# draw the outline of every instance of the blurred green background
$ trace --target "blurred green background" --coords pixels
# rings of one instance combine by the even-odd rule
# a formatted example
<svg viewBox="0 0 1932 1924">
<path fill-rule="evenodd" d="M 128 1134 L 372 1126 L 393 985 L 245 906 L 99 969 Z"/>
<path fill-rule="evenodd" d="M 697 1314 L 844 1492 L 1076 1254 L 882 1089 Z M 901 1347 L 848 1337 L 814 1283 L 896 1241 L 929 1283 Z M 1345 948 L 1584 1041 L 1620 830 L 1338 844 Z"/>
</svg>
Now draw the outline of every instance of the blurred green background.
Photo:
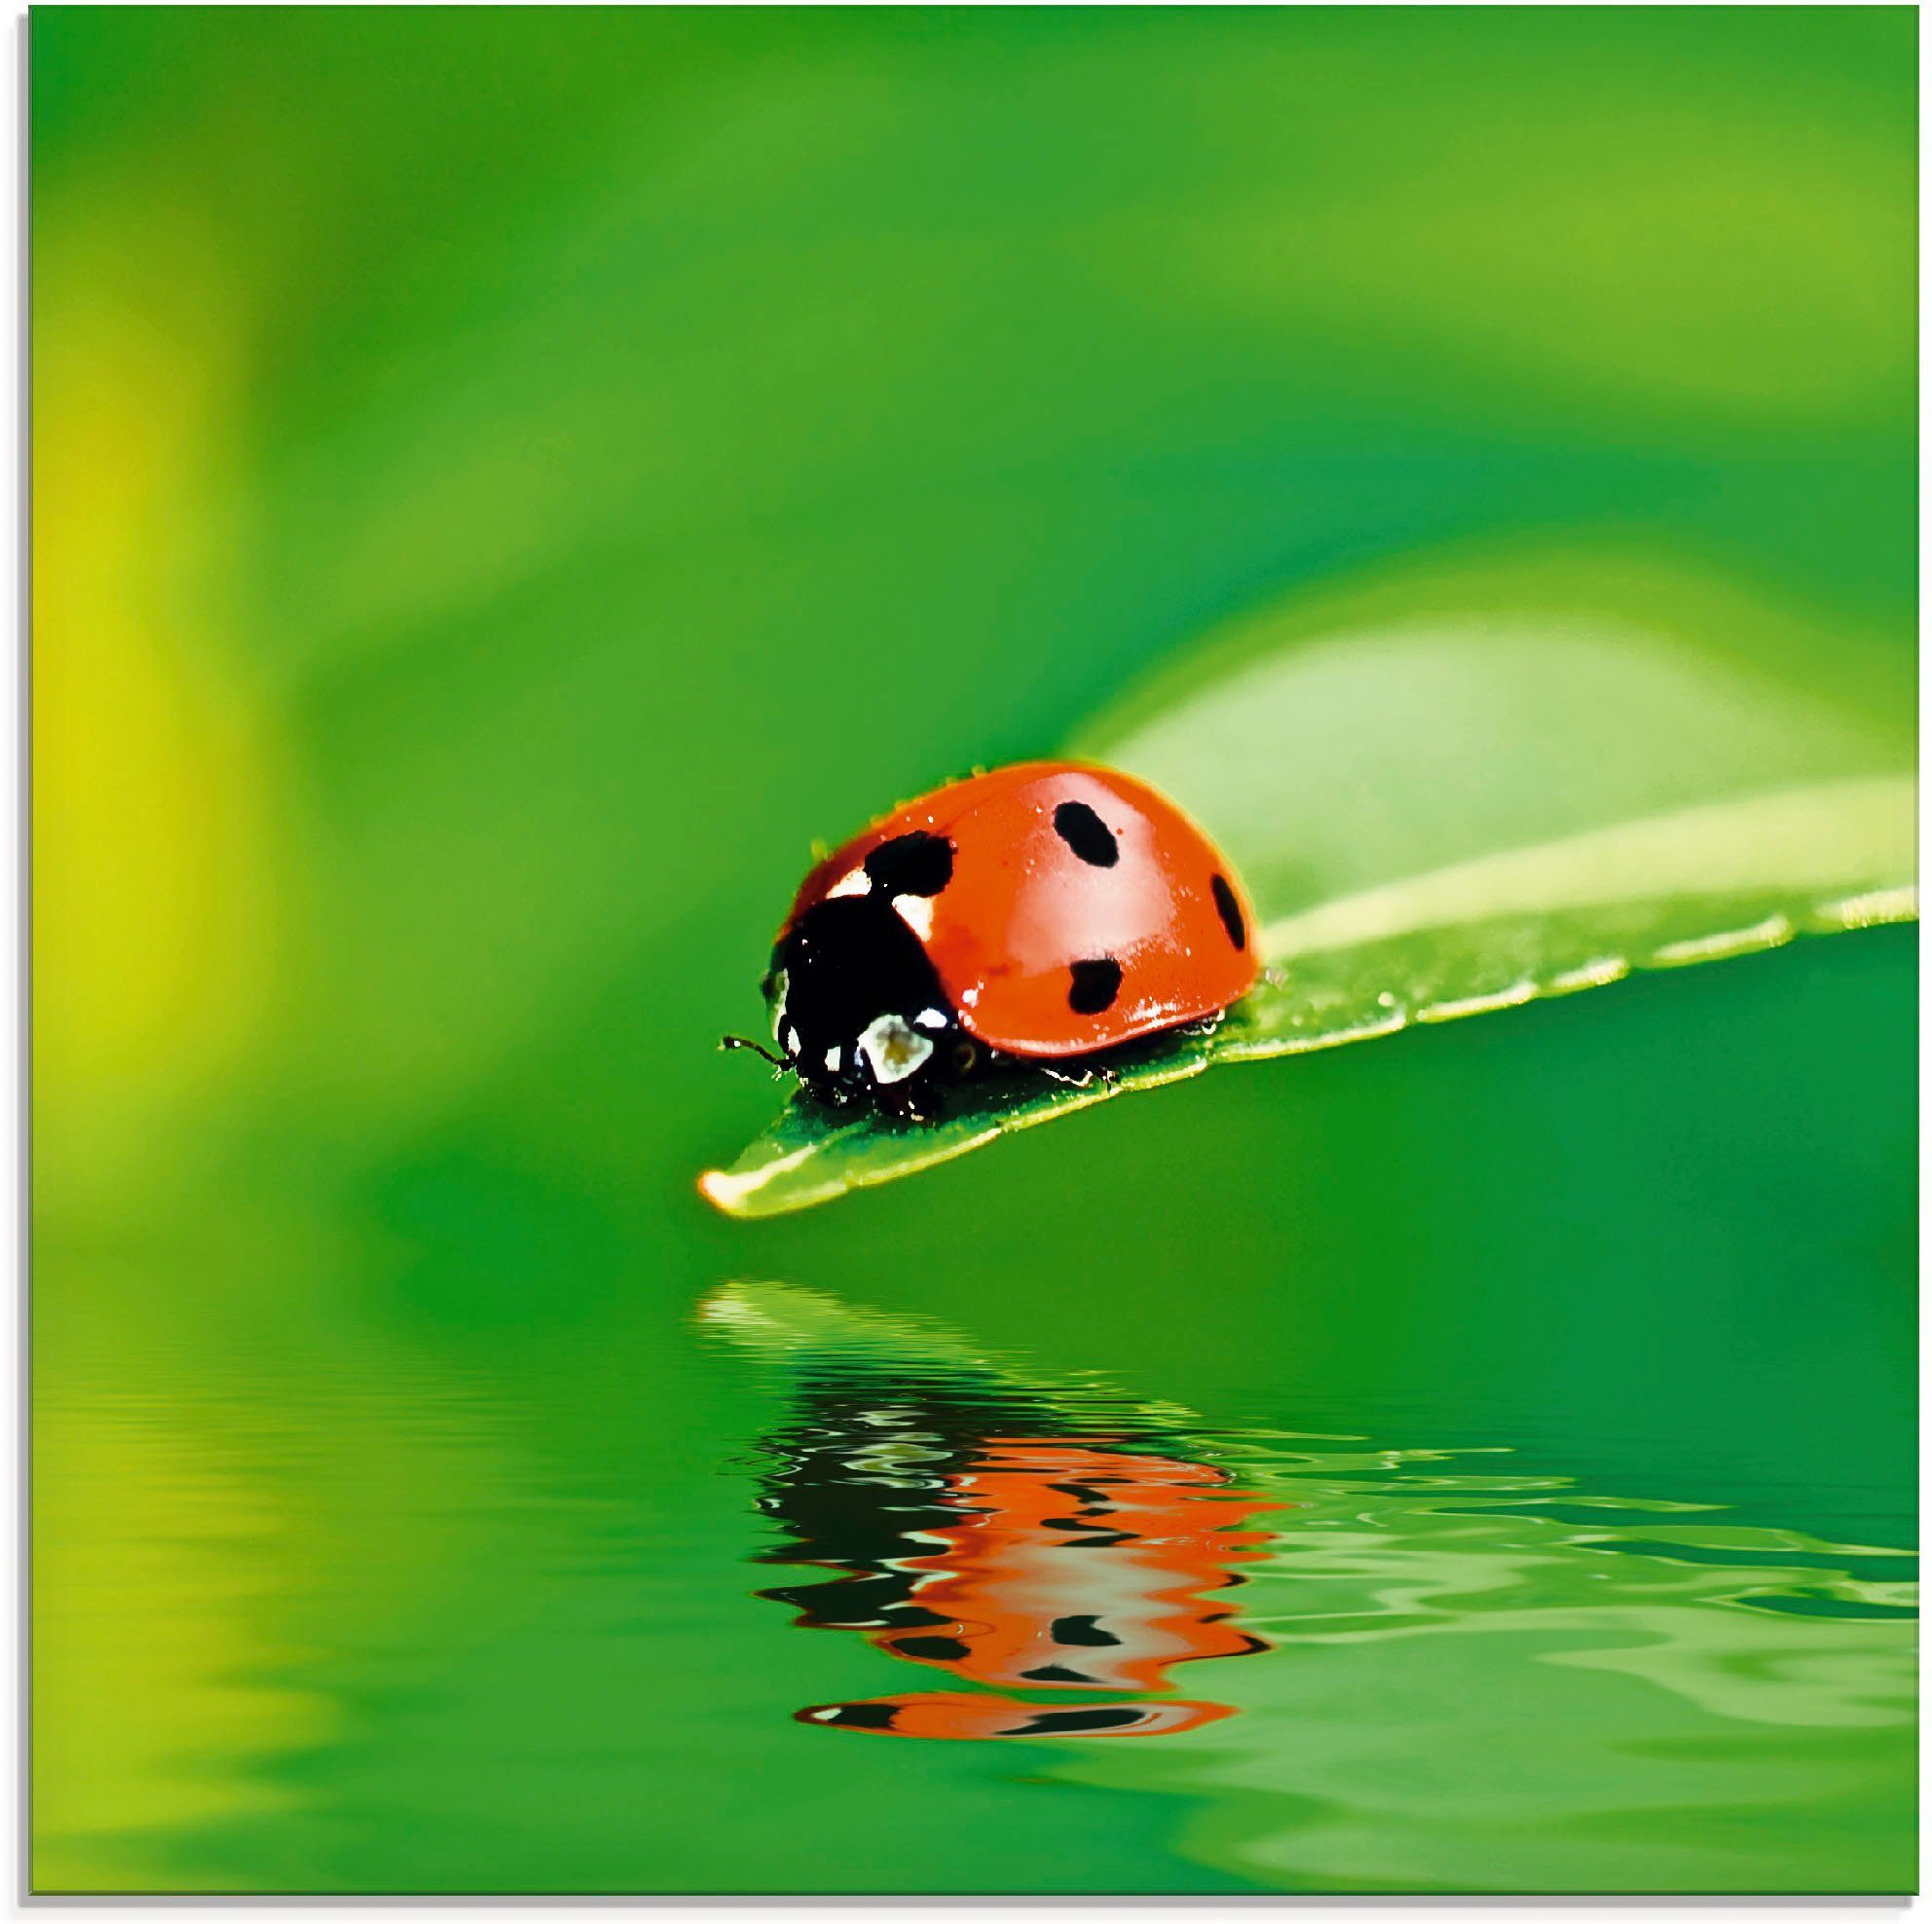
<svg viewBox="0 0 1932 1924">
<path fill-rule="evenodd" d="M 1909 699 L 1913 624 L 1915 16 L 1907 8 L 1105 11 L 47 9 L 33 15 L 34 1876 L 39 1889 L 1904 1889 L 1912 1880 L 1907 1633 L 1855 1560 L 1907 1541 L 1913 1324 L 1913 937 L 1891 929 L 1132 1099 L 876 1195 L 763 1226 L 710 1216 L 690 1180 L 765 1122 L 774 1091 L 714 1039 L 753 1021 L 763 949 L 810 845 L 967 766 L 1049 750 L 1141 673 L 1256 601 L 1498 542 L 1667 549 L 1879 649 Z M 753 1468 L 794 1393 L 782 1372 L 701 1340 L 693 1307 L 741 1276 L 944 1321 L 1056 1382 L 1096 1369 L 1239 1452 L 1307 1429 L 1410 1450 L 1504 1449 L 1530 1490 L 1722 1505 L 1731 1549 L 1815 1579 L 1774 1651 L 1736 1598 L 1642 1599 L 1573 1545 L 1535 1580 L 1481 1544 L 1430 1579 L 1500 1601 L 1443 1624 L 1362 1576 L 1391 1632 L 1327 1646 L 1319 1582 L 1276 1575 L 1268 1655 L 1224 1668 L 1245 1714 L 1184 1738 L 1112 1746 L 895 1745 L 791 1722 L 798 1705 L 906 1684 L 857 1640 L 804 1636 L 762 1600 Z M 1457 1793 L 1499 1704 L 1523 1722 L 1479 1792 Z M 1602 1651 L 1703 1648 L 1696 1684 Z M 1468 1678 L 1424 1716 L 1422 1674 Z"/>
</svg>

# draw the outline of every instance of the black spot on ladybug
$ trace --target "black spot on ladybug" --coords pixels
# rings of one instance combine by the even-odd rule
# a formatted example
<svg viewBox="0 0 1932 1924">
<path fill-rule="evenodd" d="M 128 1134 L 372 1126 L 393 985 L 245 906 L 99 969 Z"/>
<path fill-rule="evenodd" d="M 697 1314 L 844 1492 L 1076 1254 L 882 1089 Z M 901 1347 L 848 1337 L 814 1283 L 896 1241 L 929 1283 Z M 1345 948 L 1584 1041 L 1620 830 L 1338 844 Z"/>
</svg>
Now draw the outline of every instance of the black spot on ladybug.
<svg viewBox="0 0 1932 1924">
<path fill-rule="evenodd" d="M 865 859 L 864 870 L 873 887 L 889 898 L 903 894 L 928 898 L 940 894 L 951 879 L 955 850 L 949 838 L 917 830 L 881 844 Z"/>
<path fill-rule="evenodd" d="M 1115 866 L 1119 859 L 1119 846 L 1116 838 L 1095 810 L 1085 802 L 1070 800 L 1059 803 L 1054 811 L 1053 822 L 1057 833 L 1083 863 L 1103 868 Z"/>
<path fill-rule="evenodd" d="M 1071 985 L 1068 995 L 1068 1005 L 1073 1012 L 1084 1015 L 1099 1014 L 1113 1005 L 1121 986 L 1122 973 L 1120 965 L 1110 958 L 1075 961 L 1070 966 Z"/>
<path fill-rule="evenodd" d="M 1240 906 L 1229 883 L 1223 875 L 1217 873 L 1211 878 L 1210 889 L 1216 908 L 1233 946 L 1239 951 L 1245 950 L 1246 939 L 1245 922 Z"/>
<path fill-rule="evenodd" d="M 1021 1672 L 1022 1677 L 1026 1681 L 1047 1684 L 1052 1683 L 1094 1684 L 1096 1680 L 1082 1673 L 1058 1664 L 1051 1663 Z"/>
</svg>

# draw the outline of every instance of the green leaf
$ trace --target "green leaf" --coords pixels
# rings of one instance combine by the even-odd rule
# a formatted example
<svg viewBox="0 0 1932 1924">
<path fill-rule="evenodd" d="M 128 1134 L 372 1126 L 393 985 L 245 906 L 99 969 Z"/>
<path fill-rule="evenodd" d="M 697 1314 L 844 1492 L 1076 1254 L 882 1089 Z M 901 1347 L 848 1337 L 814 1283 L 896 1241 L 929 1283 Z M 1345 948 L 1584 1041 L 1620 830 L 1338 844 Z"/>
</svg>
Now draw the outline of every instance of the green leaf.
<svg viewBox="0 0 1932 1924">
<path fill-rule="evenodd" d="M 937 1126 L 844 1118 L 795 1102 L 731 1166 L 700 1179 L 707 1199 L 741 1217 L 781 1213 L 934 1166 L 1021 1128 L 1226 1063 L 1302 1053 L 1617 981 L 1634 969 L 1673 967 L 1777 946 L 1797 936 L 1908 919 L 1915 912 L 1909 657 L 1655 557 L 1568 554 L 1440 565 L 1246 618 L 1080 733 L 1071 750 L 1155 781 L 1209 829 L 1243 871 L 1263 921 L 1264 979 L 1211 1036 L 1158 1038 L 1127 1054 L 1112 1080 L 1073 1088 L 1020 1069 L 974 1086 Z"/>
</svg>

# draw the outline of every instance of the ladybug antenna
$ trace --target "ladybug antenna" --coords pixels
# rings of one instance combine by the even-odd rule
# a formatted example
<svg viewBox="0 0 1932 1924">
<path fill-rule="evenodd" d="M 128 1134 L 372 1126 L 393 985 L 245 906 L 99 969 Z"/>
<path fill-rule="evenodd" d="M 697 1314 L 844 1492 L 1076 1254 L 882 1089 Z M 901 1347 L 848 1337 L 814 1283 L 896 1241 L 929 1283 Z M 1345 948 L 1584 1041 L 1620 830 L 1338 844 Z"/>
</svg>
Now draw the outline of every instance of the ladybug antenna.
<svg viewBox="0 0 1932 1924">
<path fill-rule="evenodd" d="M 721 1037 L 719 1046 L 721 1051 L 726 1053 L 743 1049 L 751 1050 L 782 1072 L 790 1066 L 785 1058 L 776 1054 L 755 1040 L 732 1034 L 727 1034 Z"/>
</svg>

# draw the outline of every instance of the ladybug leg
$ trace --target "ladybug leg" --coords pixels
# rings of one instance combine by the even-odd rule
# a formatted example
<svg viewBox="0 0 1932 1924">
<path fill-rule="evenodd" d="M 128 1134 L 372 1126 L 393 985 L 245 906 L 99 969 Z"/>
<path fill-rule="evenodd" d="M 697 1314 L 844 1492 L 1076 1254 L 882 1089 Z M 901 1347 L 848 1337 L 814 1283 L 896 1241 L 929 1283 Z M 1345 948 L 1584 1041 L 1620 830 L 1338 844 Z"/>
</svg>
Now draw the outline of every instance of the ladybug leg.
<svg viewBox="0 0 1932 1924">
<path fill-rule="evenodd" d="M 733 1034 L 728 1034 L 721 1037 L 719 1047 L 722 1052 L 727 1053 L 739 1050 L 749 1050 L 774 1066 L 774 1080 L 791 1070 L 792 1064 L 784 1057 L 775 1054 L 757 1041 Z"/>
</svg>

